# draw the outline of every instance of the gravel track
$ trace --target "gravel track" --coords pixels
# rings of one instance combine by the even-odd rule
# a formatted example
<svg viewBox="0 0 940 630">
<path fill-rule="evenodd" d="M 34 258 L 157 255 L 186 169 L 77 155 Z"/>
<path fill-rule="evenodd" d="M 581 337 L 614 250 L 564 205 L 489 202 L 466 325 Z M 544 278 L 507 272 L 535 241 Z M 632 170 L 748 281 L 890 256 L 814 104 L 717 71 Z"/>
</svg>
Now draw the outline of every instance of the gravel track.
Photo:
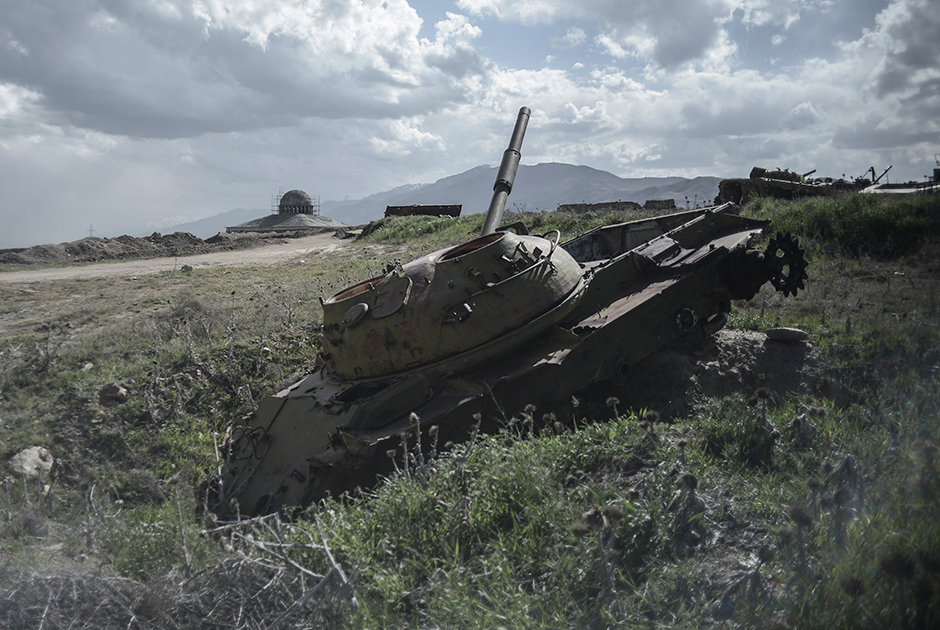
<svg viewBox="0 0 940 630">
<path fill-rule="evenodd" d="M 285 243 L 272 244 L 250 249 L 217 252 L 177 257 L 167 257 L 55 267 L 29 268 L 21 270 L 0 272 L 0 284 L 25 283 L 83 278 L 112 277 L 130 277 L 178 270 L 184 265 L 189 265 L 195 270 L 219 267 L 237 267 L 261 265 L 276 265 L 296 259 L 303 259 L 308 262 L 324 259 L 351 242 L 334 237 L 330 232 L 290 240 Z"/>
</svg>

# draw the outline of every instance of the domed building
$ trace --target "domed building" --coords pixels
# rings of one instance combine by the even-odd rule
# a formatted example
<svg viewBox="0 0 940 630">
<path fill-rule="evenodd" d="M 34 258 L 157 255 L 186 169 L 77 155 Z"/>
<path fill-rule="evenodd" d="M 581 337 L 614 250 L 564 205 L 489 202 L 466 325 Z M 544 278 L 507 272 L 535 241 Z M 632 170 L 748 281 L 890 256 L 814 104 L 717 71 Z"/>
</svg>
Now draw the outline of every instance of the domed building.
<svg viewBox="0 0 940 630">
<path fill-rule="evenodd" d="M 283 194 L 278 203 L 278 214 L 314 214 L 319 215 L 319 204 L 317 204 L 315 212 L 313 199 L 305 192 L 299 189 L 295 189 Z"/>
<path fill-rule="evenodd" d="M 345 223 L 320 215 L 319 198 L 315 200 L 303 190 L 293 189 L 283 194 L 276 202 L 277 212 L 264 217 L 234 226 L 225 228 L 227 233 L 305 232 L 313 233 L 348 227 Z"/>
</svg>

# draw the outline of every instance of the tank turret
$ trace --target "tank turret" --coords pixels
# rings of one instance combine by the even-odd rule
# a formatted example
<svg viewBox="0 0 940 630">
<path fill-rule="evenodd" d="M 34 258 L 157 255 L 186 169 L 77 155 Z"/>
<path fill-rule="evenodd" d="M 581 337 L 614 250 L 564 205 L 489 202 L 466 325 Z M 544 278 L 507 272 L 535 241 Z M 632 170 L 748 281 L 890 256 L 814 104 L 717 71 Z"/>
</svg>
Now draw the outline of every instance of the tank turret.
<svg viewBox="0 0 940 630">
<path fill-rule="evenodd" d="M 468 351 L 529 323 L 567 298 L 578 285 L 582 274 L 577 262 L 554 242 L 540 237 L 494 232 L 455 247 L 430 254 L 404 265 L 395 265 L 383 275 L 364 281 L 331 296 L 323 302 L 322 355 L 329 373 L 342 380 L 381 377 L 431 364 Z"/>
</svg>

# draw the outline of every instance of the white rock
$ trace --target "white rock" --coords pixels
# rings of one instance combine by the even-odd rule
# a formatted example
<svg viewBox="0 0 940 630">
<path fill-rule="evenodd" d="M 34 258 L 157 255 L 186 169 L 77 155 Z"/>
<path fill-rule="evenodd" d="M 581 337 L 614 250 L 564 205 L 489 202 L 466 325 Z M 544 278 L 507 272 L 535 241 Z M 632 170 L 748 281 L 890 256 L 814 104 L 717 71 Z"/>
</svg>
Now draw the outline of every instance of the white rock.
<svg viewBox="0 0 940 630">
<path fill-rule="evenodd" d="M 16 475 L 29 478 L 34 477 L 43 476 L 49 473 L 55 460 L 45 448 L 39 446 L 35 446 L 24 449 L 10 458 L 7 463 L 7 468 L 9 472 Z"/>
<path fill-rule="evenodd" d="M 770 328 L 765 333 L 768 339 L 779 341 L 802 341 L 808 339 L 808 334 L 804 331 L 796 328 L 784 327 Z"/>
</svg>

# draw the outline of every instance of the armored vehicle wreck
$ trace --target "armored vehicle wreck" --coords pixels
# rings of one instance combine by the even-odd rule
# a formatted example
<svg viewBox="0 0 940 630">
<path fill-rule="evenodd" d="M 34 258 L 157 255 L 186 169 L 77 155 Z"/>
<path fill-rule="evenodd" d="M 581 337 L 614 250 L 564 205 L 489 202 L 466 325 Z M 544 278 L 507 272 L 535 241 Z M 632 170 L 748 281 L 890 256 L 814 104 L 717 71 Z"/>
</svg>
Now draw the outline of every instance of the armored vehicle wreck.
<svg viewBox="0 0 940 630">
<path fill-rule="evenodd" d="M 827 177 L 810 178 L 816 171 L 815 169 L 802 174 L 785 169 L 769 170 L 756 166 L 752 168 L 748 178 L 725 179 L 719 182 L 719 192 L 715 199 L 715 204 L 730 202 L 741 206 L 756 198 L 770 198 L 790 200 L 806 197 L 813 197 L 880 189 L 879 183 L 891 169 L 890 165 L 878 176 L 873 166 L 861 176 L 850 180 Z"/>
<path fill-rule="evenodd" d="M 623 383 L 636 362 L 678 337 L 706 337 L 724 326 L 733 299 L 749 299 L 766 281 L 788 296 L 803 288 L 807 264 L 794 238 L 777 234 L 763 252 L 751 247 L 767 223 L 736 216 L 732 203 L 598 228 L 561 243 L 558 231 L 539 236 L 498 230 L 519 161 L 529 110 L 522 107 L 498 172 L 493 198 L 480 236 L 461 245 L 432 253 L 341 290 L 323 301 L 322 369 L 263 401 L 251 420 L 232 429 L 218 495 L 223 506 L 235 499 L 242 513 L 262 513 L 299 506 L 367 484 L 392 467 L 387 451 L 398 446 L 402 435 L 435 427 L 440 441 L 459 440 L 469 435 L 475 413 L 492 422 L 531 403 L 549 411 L 589 385 L 606 380 Z"/>
</svg>

